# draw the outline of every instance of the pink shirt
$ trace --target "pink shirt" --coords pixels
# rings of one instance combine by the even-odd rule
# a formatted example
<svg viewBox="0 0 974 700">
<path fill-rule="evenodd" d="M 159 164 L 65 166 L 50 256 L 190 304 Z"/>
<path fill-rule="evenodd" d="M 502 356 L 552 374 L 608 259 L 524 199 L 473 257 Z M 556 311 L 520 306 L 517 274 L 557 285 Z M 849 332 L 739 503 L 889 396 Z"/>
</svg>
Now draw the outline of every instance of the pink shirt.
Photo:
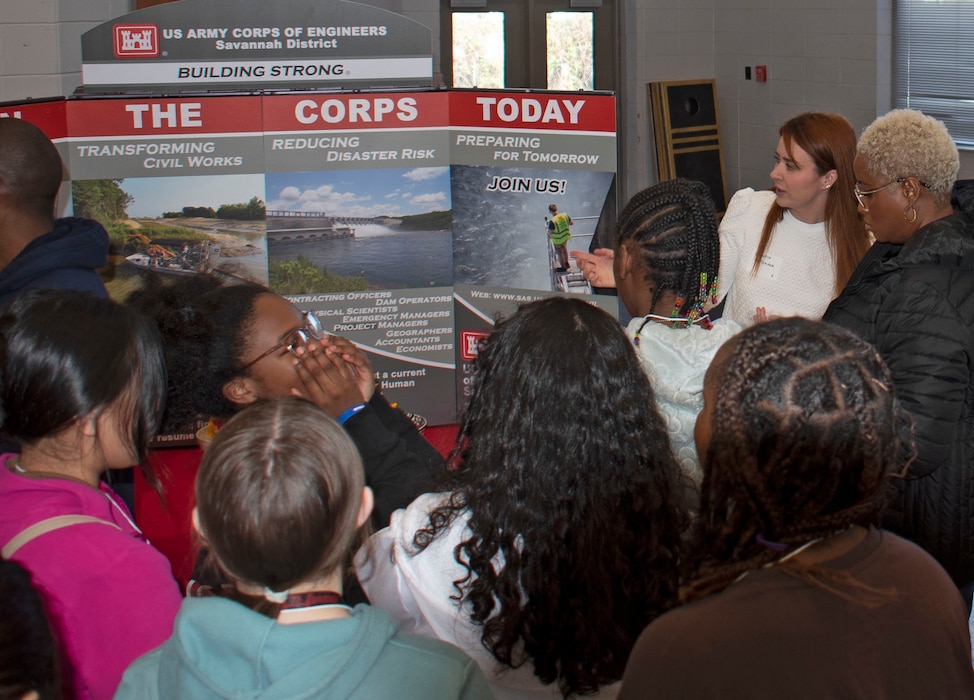
<svg viewBox="0 0 974 700">
<path fill-rule="evenodd" d="M 126 667 L 139 656 L 163 643 L 169 636 L 182 598 L 167 559 L 150 545 L 133 522 L 125 504 L 103 483 L 98 489 L 65 479 L 52 478 L 36 479 L 13 473 L 6 467 L 10 454 L 0 456 L 0 545 L 4 545 L 26 527 L 51 517 L 72 514 L 92 516 L 116 524 L 120 530 L 100 523 L 74 524 L 42 535 L 22 546 L 12 557 L 31 572 L 33 580 L 46 602 L 49 616 L 67 662 L 64 682 L 67 698 L 110 700 Z"/>
</svg>

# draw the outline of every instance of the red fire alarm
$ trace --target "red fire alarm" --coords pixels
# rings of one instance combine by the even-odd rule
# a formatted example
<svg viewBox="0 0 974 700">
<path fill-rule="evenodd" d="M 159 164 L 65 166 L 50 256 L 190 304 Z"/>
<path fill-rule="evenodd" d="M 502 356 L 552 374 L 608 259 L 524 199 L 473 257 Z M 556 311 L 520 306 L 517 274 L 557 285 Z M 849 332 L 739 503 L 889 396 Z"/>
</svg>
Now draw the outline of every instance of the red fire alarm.
<svg viewBox="0 0 974 700">
<path fill-rule="evenodd" d="M 755 78 L 756 82 L 762 83 L 767 81 L 767 66 L 763 65 L 756 65 L 755 68 Z"/>
</svg>

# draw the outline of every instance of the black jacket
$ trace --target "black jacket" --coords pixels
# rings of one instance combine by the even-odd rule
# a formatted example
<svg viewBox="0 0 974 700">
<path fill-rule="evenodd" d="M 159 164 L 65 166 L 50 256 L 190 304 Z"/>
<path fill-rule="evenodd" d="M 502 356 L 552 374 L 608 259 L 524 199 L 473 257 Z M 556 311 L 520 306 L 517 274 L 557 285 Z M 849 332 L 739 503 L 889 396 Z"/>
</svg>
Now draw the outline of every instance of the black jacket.
<svg viewBox="0 0 974 700">
<path fill-rule="evenodd" d="M 897 396 L 916 421 L 917 459 L 910 469 L 909 480 L 897 483 L 896 495 L 884 525 L 921 545 L 943 565 L 960 586 L 974 579 L 974 217 L 974 181 L 961 181 L 955 188 L 955 213 L 921 228 L 903 245 L 876 243 L 861 261 L 842 293 L 832 303 L 822 319 L 850 329 L 875 346 L 892 371 Z"/>
<path fill-rule="evenodd" d="M 373 513 L 373 523 L 377 529 L 388 526 L 391 515 L 397 509 L 404 508 L 418 496 L 428 491 L 445 473 L 445 461 L 433 446 L 422 436 L 409 418 L 400 410 L 391 406 L 380 392 L 376 391 L 364 410 L 348 419 L 344 427 L 361 454 L 366 474 L 366 482 L 374 492 L 375 506 Z"/>
<path fill-rule="evenodd" d="M 109 240 L 107 232 L 98 222 L 93 220 L 70 217 L 57 220 L 52 230 L 29 243 L 9 264 L 0 271 L 0 307 L 4 306 L 19 294 L 29 289 L 64 289 L 86 291 L 100 297 L 106 297 L 107 293 L 97 270 L 108 263 Z"/>
</svg>

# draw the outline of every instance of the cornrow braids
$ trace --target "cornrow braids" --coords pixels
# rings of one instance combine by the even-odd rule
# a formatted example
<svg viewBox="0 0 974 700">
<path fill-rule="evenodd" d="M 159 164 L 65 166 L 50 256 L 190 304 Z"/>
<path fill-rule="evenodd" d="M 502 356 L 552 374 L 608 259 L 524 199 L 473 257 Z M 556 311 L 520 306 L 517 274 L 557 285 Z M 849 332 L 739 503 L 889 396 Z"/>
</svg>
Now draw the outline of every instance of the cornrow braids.
<svg viewBox="0 0 974 700">
<path fill-rule="evenodd" d="M 719 246 L 715 211 L 708 188 L 701 182 L 683 179 L 675 179 L 660 182 L 634 195 L 619 216 L 616 234 L 616 245 L 632 241 L 639 249 L 645 269 L 645 280 L 654 286 L 653 308 L 664 290 L 672 290 L 677 293 L 678 301 L 673 315 L 692 320 L 701 315 L 708 303 L 715 295 L 719 262 Z"/>
<path fill-rule="evenodd" d="M 794 547 L 853 526 L 877 524 L 886 500 L 890 474 L 903 470 L 914 454 L 910 420 L 894 396 L 891 374 L 873 347 L 843 328 L 791 317 L 753 326 L 740 333 L 716 358 L 726 365 L 712 367 L 707 380 L 718 383 L 715 405 L 706 408 L 713 419 L 712 439 L 705 455 L 700 511 L 691 547 L 688 582 L 680 597 L 689 602 L 720 591 L 746 572 L 776 561 L 782 555 L 767 542 Z M 821 567 L 789 565 L 791 573 L 835 592 L 851 583 Z"/>
</svg>

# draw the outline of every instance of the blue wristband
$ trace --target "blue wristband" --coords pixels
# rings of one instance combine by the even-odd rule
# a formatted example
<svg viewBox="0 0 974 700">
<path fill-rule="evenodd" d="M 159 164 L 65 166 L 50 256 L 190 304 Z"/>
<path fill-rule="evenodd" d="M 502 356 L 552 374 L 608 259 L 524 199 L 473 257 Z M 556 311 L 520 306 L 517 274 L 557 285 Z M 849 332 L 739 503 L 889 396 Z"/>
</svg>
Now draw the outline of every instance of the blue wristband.
<svg viewBox="0 0 974 700">
<path fill-rule="evenodd" d="M 344 424 L 353 416 L 363 411 L 366 407 L 366 403 L 360 403 L 349 408 L 337 417 L 337 422 L 340 424 Z"/>
</svg>

